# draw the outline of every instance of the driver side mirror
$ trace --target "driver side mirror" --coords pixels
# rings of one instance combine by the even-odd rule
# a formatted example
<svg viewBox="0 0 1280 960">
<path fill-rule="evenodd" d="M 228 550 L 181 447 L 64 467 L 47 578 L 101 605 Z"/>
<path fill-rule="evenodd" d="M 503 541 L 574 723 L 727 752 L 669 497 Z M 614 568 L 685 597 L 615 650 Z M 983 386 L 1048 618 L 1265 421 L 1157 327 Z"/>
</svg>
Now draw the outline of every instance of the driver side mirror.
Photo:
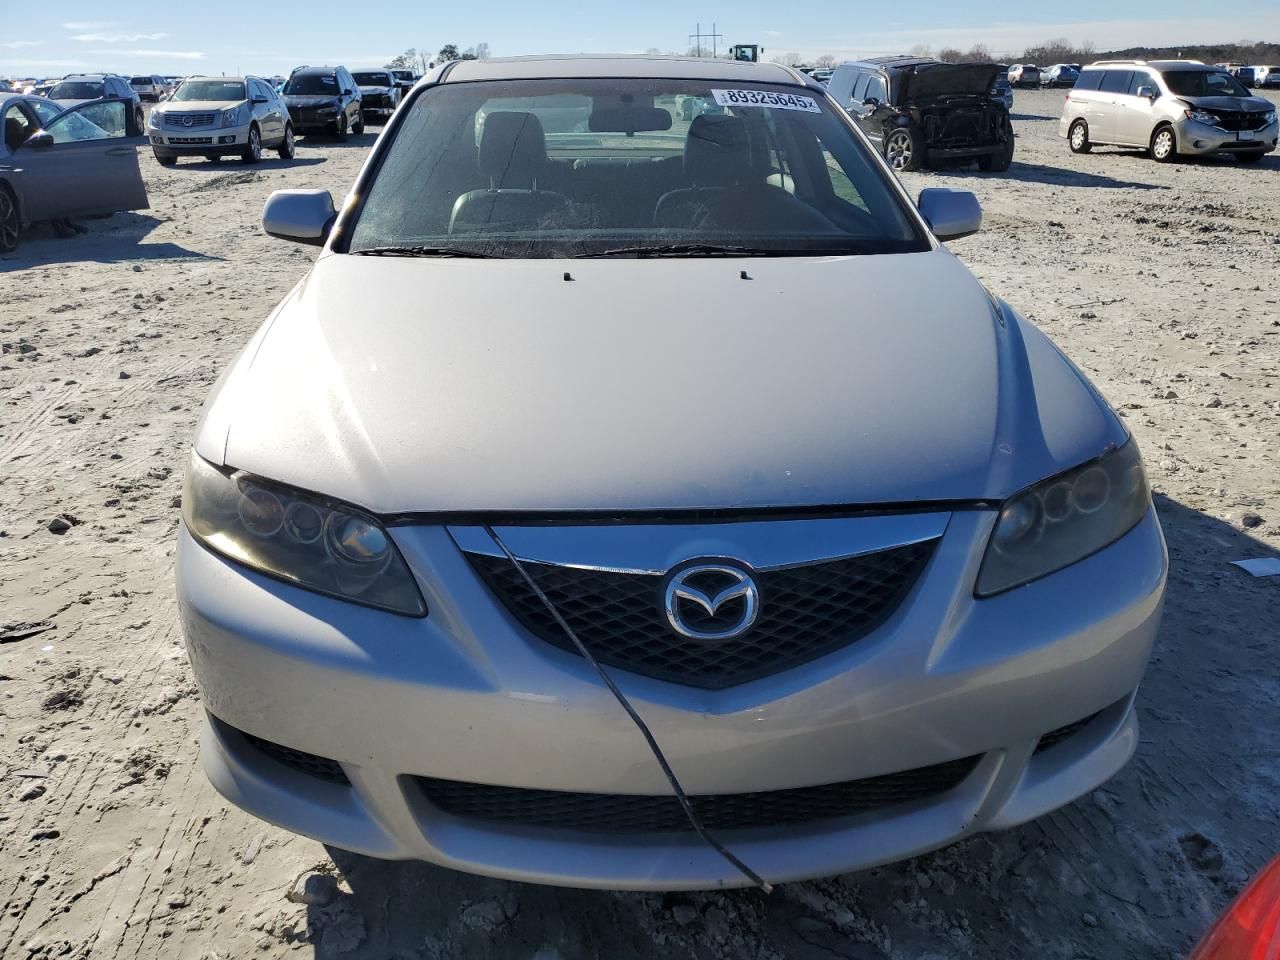
<svg viewBox="0 0 1280 960">
<path fill-rule="evenodd" d="M 1156 90 L 1153 86 L 1147 85 L 1143 85 L 1138 87 L 1136 96 L 1143 97 L 1152 100 L 1157 99 L 1158 95 Z"/>
<path fill-rule="evenodd" d="M 940 188 L 926 188 L 921 191 L 917 204 L 920 213 L 928 223 L 935 236 L 941 241 L 956 239 L 976 233 L 981 229 L 982 211 L 978 199 L 972 192 Z"/>
<path fill-rule="evenodd" d="M 252 104 L 257 105 L 264 104 L 269 102 L 268 98 L 260 96 L 256 96 L 252 98 Z"/>
<path fill-rule="evenodd" d="M 264 232 L 275 238 L 311 245 L 323 246 L 337 217 L 331 195 L 328 190 L 308 189 L 275 190 L 268 198 L 264 206 L 262 220 Z"/>
<path fill-rule="evenodd" d="M 46 149 L 53 146 L 55 142 L 53 135 L 43 130 L 37 130 L 23 142 L 21 146 L 37 149 Z"/>
</svg>

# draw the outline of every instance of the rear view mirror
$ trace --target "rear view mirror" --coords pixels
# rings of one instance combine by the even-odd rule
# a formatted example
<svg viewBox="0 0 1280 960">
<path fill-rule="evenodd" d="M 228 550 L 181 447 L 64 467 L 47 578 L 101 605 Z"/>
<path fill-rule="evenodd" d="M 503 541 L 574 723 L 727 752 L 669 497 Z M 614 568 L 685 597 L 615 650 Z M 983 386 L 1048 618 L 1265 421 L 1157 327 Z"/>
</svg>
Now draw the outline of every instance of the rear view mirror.
<svg viewBox="0 0 1280 960">
<path fill-rule="evenodd" d="M 920 212 L 937 238 L 941 241 L 956 239 L 976 233 L 981 229 L 982 211 L 978 199 L 972 192 L 940 188 L 926 188 L 921 191 L 917 205 Z"/>
<path fill-rule="evenodd" d="M 38 130 L 25 140 L 21 145 L 25 147 L 36 148 L 47 148 L 53 146 L 55 141 L 52 134 L 42 130 Z"/>
<path fill-rule="evenodd" d="M 672 117 L 668 111 L 660 108 L 631 106 L 633 107 L 611 107 L 594 109 L 589 118 L 589 131 L 600 133 L 624 133 L 628 135 L 644 131 L 666 131 L 672 128 Z"/>
<path fill-rule="evenodd" d="M 336 214 L 331 195 L 327 190 L 303 189 L 278 190 L 271 194 L 264 205 L 262 220 L 264 232 L 273 237 L 311 245 L 323 246 L 336 219 Z"/>
</svg>

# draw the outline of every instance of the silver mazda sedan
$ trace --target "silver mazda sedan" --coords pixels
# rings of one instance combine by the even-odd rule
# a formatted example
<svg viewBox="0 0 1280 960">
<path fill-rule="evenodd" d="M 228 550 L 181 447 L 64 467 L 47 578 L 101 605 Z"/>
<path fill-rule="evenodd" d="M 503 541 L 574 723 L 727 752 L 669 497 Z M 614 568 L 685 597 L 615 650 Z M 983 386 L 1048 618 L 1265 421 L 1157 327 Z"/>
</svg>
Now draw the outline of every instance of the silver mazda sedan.
<svg viewBox="0 0 1280 960">
<path fill-rule="evenodd" d="M 216 789 L 256 816 L 343 849 L 526 881 L 601 888 L 694 889 L 787 881 L 866 868 L 1035 818 L 1092 790 L 1124 766 L 1139 740 L 1134 701 L 1157 632 L 1168 562 L 1136 444 L 1096 390 L 1038 329 L 989 292 L 939 243 L 977 231 L 982 215 L 972 194 L 928 189 L 913 203 L 866 139 L 817 83 L 782 65 L 653 58 L 540 58 L 448 64 L 414 89 L 377 143 L 339 214 L 325 191 L 280 191 L 266 202 L 266 232 L 323 248 L 315 264 L 247 344 L 207 401 L 187 469 L 177 578 L 183 627 L 207 714 L 202 760 Z"/>
</svg>

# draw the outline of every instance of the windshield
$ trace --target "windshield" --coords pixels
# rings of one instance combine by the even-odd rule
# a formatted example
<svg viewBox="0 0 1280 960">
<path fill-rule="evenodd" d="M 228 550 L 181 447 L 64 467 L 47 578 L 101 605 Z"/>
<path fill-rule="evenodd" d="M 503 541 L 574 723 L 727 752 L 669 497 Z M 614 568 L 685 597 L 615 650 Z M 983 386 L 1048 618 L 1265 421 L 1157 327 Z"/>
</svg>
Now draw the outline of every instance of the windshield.
<svg viewBox="0 0 1280 960">
<path fill-rule="evenodd" d="M 132 85 L 149 85 L 153 82 L 150 77 L 142 76 L 136 76 L 131 78 L 130 83 Z"/>
<path fill-rule="evenodd" d="M 189 80 L 184 82 L 169 99 L 173 101 L 240 101 L 246 99 L 245 85 L 242 81 L 209 79 L 207 80 Z"/>
<path fill-rule="evenodd" d="M 393 72 L 396 78 L 400 80 L 413 80 L 413 73 L 409 70 L 395 70 Z"/>
<path fill-rule="evenodd" d="M 1226 71 L 1216 70 L 1175 70 L 1165 72 L 1163 76 L 1166 84 L 1174 95 L 1188 97 L 1228 96 L 1233 97 L 1250 97 L 1248 90 L 1234 77 Z"/>
<path fill-rule="evenodd" d="M 358 85 L 363 86 L 391 86 L 393 82 L 389 74 L 381 72 L 357 72 L 352 75 Z"/>
<path fill-rule="evenodd" d="M 430 248 L 435 253 L 534 258 L 617 255 L 808 255 L 921 251 L 931 247 L 886 173 L 827 102 L 796 86 L 654 79 L 581 79 L 473 82 L 438 85 L 417 97 L 383 156 L 356 216 L 347 250 Z"/>
<path fill-rule="evenodd" d="M 83 100 L 96 99 L 103 96 L 103 84 L 99 81 L 64 81 L 53 86 L 48 95 L 50 99 Z"/>
<path fill-rule="evenodd" d="M 283 94 L 288 95 L 326 95 L 336 97 L 339 93 L 339 89 L 336 76 L 332 74 L 305 74 L 291 77 L 284 87 Z"/>
</svg>

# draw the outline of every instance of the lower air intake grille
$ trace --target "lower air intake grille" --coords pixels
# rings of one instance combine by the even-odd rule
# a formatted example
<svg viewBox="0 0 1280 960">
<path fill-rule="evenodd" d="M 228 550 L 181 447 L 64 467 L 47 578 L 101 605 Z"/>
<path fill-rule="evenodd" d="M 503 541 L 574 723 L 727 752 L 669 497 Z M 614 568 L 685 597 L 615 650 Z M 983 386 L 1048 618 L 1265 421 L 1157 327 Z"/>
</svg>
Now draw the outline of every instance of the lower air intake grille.
<svg viewBox="0 0 1280 960">
<path fill-rule="evenodd" d="M 866 636 L 892 615 L 920 576 L 938 541 L 929 540 L 854 557 L 757 572 L 761 595 L 759 618 L 743 636 L 709 643 L 692 642 L 671 630 L 662 609 L 663 576 L 626 572 L 613 572 L 526 561 L 524 566 L 598 661 L 631 672 L 694 687 L 718 689 L 771 675 L 821 657 Z M 468 552 L 468 559 L 494 594 L 521 623 L 540 639 L 573 653 L 578 651 L 512 564 L 504 558 Z"/>
<path fill-rule="evenodd" d="M 1076 734 L 1095 719 L 1099 715 L 1096 713 L 1082 719 L 1049 732 L 1041 737 L 1034 752 L 1038 754 L 1062 742 Z"/>
<path fill-rule="evenodd" d="M 336 761 L 287 747 L 240 731 L 241 736 L 252 746 L 275 761 L 296 771 L 334 784 L 349 785 L 349 781 L 340 764 Z"/>
<path fill-rule="evenodd" d="M 490 786 L 427 778 L 416 778 L 430 802 L 442 811 L 460 818 L 580 831 L 620 833 L 655 833 L 692 831 L 676 797 L 579 793 Z M 972 771 L 981 757 L 972 757 L 898 773 L 840 783 L 755 793 L 691 796 L 690 801 L 707 829 L 733 830 L 823 821 L 935 797 L 958 786 Z"/>
</svg>

